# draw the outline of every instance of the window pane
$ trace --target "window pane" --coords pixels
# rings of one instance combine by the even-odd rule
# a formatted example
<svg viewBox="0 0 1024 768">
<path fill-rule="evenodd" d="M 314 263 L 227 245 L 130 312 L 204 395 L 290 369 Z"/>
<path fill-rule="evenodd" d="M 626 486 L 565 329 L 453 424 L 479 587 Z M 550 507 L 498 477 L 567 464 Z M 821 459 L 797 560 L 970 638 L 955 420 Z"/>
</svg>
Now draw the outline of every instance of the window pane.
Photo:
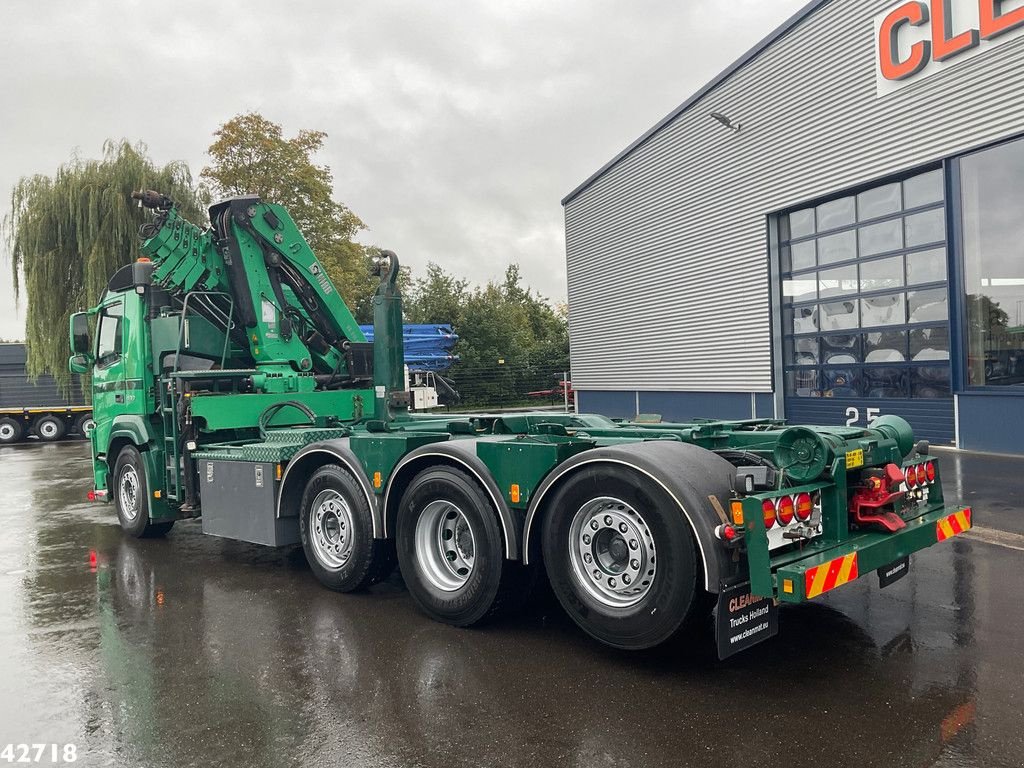
<svg viewBox="0 0 1024 768">
<path fill-rule="evenodd" d="M 815 240 L 811 240 L 793 244 L 790 247 L 791 269 L 795 271 L 811 268 L 815 266 Z"/>
<path fill-rule="evenodd" d="M 910 368 L 911 396 L 917 398 L 932 398 L 947 397 L 951 396 L 950 385 L 950 372 L 948 366 L 926 366 Z"/>
<path fill-rule="evenodd" d="M 821 337 L 821 362 L 827 365 L 849 365 L 861 362 L 860 343 L 860 334 L 835 334 Z"/>
<path fill-rule="evenodd" d="M 864 356 L 865 363 L 900 363 L 907 360 L 907 332 L 903 330 L 869 332 L 863 334 Z"/>
<path fill-rule="evenodd" d="M 819 319 L 821 329 L 827 331 L 853 329 L 858 327 L 857 312 L 857 301 L 851 300 L 819 304 Z"/>
<path fill-rule="evenodd" d="M 949 360 L 949 331 L 947 325 L 928 328 L 917 328 L 910 331 L 910 359 L 914 361 Z"/>
<path fill-rule="evenodd" d="M 847 197 L 820 205 L 817 209 L 817 221 L 818 231 L 821 232 L 855 223 L 855 203 L 853 197 Z"/>
<path fill-rule="evenodd" d="M 832 297 L 844 295 L 857 292 L 858 283 L 857 278 L 857 265 L 852 265 L 826 270 L 822 270 L 818 273 L 819 277 L 817 282 L 819 295 L 822 299 Z"/>
<path fill-rule="evenodd" d="M 963 216 L 968 355 L 967 366 L 969 383 L 1003 386 L 1024 384 L 1024 260 L 1022 253 L 1024 234 L 1024 140 L 1017 140 L 965 157 L 961 163 L 961 191 L 963 203 Z"/>
<path fill-rule="evenodd" d="M 907 397 L 907 391 L 908 369 L 904 367 L 882 366 L 868 366 L 863 369 L 864 381 L 864 396 L 871 398 L 880 398 Z"/>
<path fill-rule="evenodd" d="M 789 214 L 789 233 L 791 238 L 798 238 L 814 234 L 815 230 L 814 213 L 814 209 L 806 209 Z"/>
<path fill-rule="evenodd" d="M 798 333 L 812 333 L 817 331 L 817 308 L 814 304 L 809 306 L 797 307 L 789 311 L 791 322 L 791 329 L 783 329 L 787 332 Z"/>
<path fill-rule="evenodd" d="M 905 207 L 909 209 L 941 201 L 943 197 L 943 171 L 939 169 L 912 178 L 904 181 L 904 191 Z"/>
<path fill-rule="evenodd" d="M 811 277 L 787 279 L 783 281 L 783 300 L 789 302 L 793 302 L 810 301 L 816 299 L 817 281 Z"/>
<path fill-rule="evenodd" d="M 804 370 L 790 371 L 785 372 L 785 391 L 788 396 L 805 397 L 815 397 L 820 396 L 818 384 L 818 370 L 813 368 L 809 368 Z"/>
<path fill-rule="evenodd" d="M 858 230 L 860 251 L 860 256 L 864 257 L 902 248 L 902 222 L 899 218 L 862 227 Z"/>
<path fill-rule="evenodd" d="M 903 256 L 895 257 L 860 263 L 860 290 L 865 292 L 890 288 L 897 288 L 903 286 Z"/>
<path fill-rule="evenodd" d="M 898 182 L 866 191 L 857 196 L 858 218 L 860 222 L 901 211 L 900 192 L 900 186 Z"/>
<path fill-rule="evenodd" d="M 793 365 L 798 366 L 816 365 L 819 361 L 819 340 L 815 337 L 807 337 L 803 338 L 787 338 L 784 365 L 789 366 Z"/>
<path fill-rule="evenodd" d="M 819 262 L 823 265 L 842 261 L 855 259 L 857 255 L 856 246 L 856 237 L 854 229 L 844 232 L 823 237 L 818 240 Z"/>
<path fill-rule="evenodd" d="M 946 278 L 946 250 L 941 248 L 907 254 L 907 277 L 909 285 L 931 282 L 944 282 Z"/>
<path fill-rule="evenodd" d="M 861 322 L 863 327 L 868 327 L 906 323 L 905 298 L 902 293 L 862 298 L 861 301 Z"/>
<path fill-rule="evenodd" d="M 858 397 L 861 393 L 861 372 L 855 368 L 836 368 L 828 367 L 822 369 L 820 373 L 821 386 L 825 397 Z"/>
<path fill-rule="evenodd" d="M 906 240 L 907 248 L 932 243 L 944 242 L 945 238 L 945 210 L 941 208 L 931 210 L 912 215 L 906 217 Z"/>
<path fill-rule="evenodd" d="M 122 336 L 122 325 L 123 305 L 119 302 L 103 307 L 97 333 L 97 347 L 96 358 L 98 364 L 105 365 L 113 362 L 121 354 Z"/>
<path fill-rule="evenodd" d="M 946 288 L 919 291 L 908 292 L 909 323 L 944 321 L 948 319 L 948 298 Z"/>
</svg>

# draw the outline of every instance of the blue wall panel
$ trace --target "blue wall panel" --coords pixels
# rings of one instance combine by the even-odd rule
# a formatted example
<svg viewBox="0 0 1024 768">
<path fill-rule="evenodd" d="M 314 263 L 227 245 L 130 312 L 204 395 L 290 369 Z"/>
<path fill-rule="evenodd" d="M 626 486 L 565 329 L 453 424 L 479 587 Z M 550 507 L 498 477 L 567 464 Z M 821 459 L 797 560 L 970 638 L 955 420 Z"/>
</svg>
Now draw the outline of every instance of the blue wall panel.
<svg viewBox="0 0 1024 768">
<path fill-rule="evenodd" d="M 905 418 L 913 428 L 915 437 L 928 440 L 937 445 L 950 445 L 955 441 L 954 410 L 952 398 L 944 399 L 787 398 L 785 418 L 788 423 L 829 426 L 846 425 L 864 427 L 868 426 L 868 408 L 879 410 L 872 415 L 894 414 Z"/>
<path fill-rule="evenodd" d="M 962 449 L 1019 454 L 1024 453 L 1024 397 L 1014 396 L 960 394 L 959 400 L 960 441 Z"/>
<path fill-rule="evenodd" d="M 665 421 L 685 421 L 697 418 L 728 419 L 750 419 L 752 409 L 750 393 L 677 392 L 639 392 L 641 413 L 661 414 Z"/>
<path fill-rule="evenodd" d="M 619 391 L 576 391 L 575 396 L 579 413 L 596 413 L 612 418 L 633 418 L 636 414 L 636 406 L 635 393 Z"/>
<path fill-rule="evenodd" d="M 755 393 L 756 405 L 756 409 L 755 418 L 774 418 L 774 393 Z"/>
</svg>

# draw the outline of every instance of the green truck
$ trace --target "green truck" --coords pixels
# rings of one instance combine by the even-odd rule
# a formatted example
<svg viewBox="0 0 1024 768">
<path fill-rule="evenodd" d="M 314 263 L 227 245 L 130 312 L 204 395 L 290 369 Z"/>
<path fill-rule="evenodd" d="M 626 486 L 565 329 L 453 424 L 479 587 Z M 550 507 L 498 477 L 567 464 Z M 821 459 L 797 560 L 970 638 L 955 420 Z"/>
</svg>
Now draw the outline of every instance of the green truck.
<svg viewBox="0 0 1024 768">
<path fill-rule="evenodd" d="M 463 627 L 524 604 L 542 567 L 562 607 L 584 631 L 619 649 L 647 649 L 700 626 L 713 614 L 722 658 L 776 634 L 779 603 L 802 603 L 876 570 L 883 586 L 908 572 L 910 555 L 971 527 L 971 509 L 944 502 L 937 460 L 900 417 L 883 416 L 869 428 L 790 426 L 776 420 L 661 422 L 656 419 L 619 422 L 592 413 L 412 414 L 403 384 L 402 314 L 396 255 L 383 251 L 374 303 L 374 340 L 370 345 L 287 211 L 250 196 L 213 204 L 207 229 L 185 221 L 169 198 L 151 191 L 134 194 L 154 215 L 140 230 L 142 258 L 114 273 L 99 305 L 71 317 L 72 372 L 93 374 L 93 500 L 113 502 L 123 531 L 137 537 L 164 535 L 180 519 L 201 517 L 203 533 L 276 547 L 300 544 L 319 582 L 340 593 L 362 589 L 387 577 L 397 564 L 414 601 L 429 617 Z"/>
</svg>

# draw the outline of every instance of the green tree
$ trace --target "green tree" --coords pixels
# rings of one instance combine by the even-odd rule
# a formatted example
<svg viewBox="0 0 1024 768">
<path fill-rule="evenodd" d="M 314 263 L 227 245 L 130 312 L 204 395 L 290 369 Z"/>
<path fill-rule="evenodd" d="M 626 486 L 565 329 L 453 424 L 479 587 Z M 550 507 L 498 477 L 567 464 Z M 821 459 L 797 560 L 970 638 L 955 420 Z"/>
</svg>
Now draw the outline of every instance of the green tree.
<svg viewBox="0 0 1024 768">
<path fill-rule="evenodd" d="M 68 318 L 72 312 L 93 305 L 99 300 L 112 273 L 138 257 L 138 228 L 150 217 L 131 202 L 130 192 L 140 189 L 156 189 L 177 201 L 186 217 L 203 220 L 204 191 L 195 187 L 188 167 L 180 161 L 157 167 L 148 157 L 145 144 L 107 141 L 100 160 L 75 157 L 59 167 L 53 176 L 37 175 L 22 178 L 13 189 L 10 209 L 3 222 L 11 259 L 16 295 L 25 294 L 27 299 L 26 324 L 27 365 L 30 376 L 51 373 L 66 392 L 71 379 L 68 370 Z"/>
<path fill-rule="evenodd" d="M 347 206 L 333 199 L 333 177 L 329 167 L 315 163 L 314 156 L 322 149 L 327 133 L 316 130 L 301 130 L 292 138 L 285 138 L 281 126 L 254 112 L 236 116 L 221 126 L 214 134 L 215 140 L 208 150 L 212 164 L 202 169 L 200 175 L 219 197 L 256 195 L 265 201 L 282 205 L 287 209 L 343 297 L 359 319 L 364 320 L 376 282 L 370 275 L 373 253 L 352 239 L 365 225 Z"/>
</svg>

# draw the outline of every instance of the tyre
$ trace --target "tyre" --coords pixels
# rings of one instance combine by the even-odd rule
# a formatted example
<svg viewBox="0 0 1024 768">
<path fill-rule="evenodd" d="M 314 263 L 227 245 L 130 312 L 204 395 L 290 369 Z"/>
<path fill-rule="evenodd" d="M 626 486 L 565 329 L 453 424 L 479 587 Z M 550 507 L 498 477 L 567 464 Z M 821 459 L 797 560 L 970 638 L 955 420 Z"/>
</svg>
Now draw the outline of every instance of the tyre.
<svg viewBox="0 0 1024 768">
<path fill-rule="evenodd" d="M 301 502 L 299 517 L 300 538 L 308 562 L 318 580 L 326 587 L 341 592 L 349 592 L 365 588 L 386 578 L 394 568 L 393 549 L 388 541 L 374 539 L 372 513 L 362 489 L 350 473 L 338 466 L 329 464 L 317 469 L 307 482 Z"/>
<path fill-rule="evenodd" d="M 165 534 L 173 527 L 174 521 L 150 522 L 148 511 L 148 485 L 144 461 L 136 446 L 128 445 L 119 452 L 114 466 L 112 491 L 120 525 L 125 532 L 137 538 L 159 537 Z"/>
<path fill-rule="evenodd" d="M 0 445 L 12 444 L 21 440 L 24 434 L 24 430 L 20 421 L 10 417 L 0 418 Z"/>
<path fill-rule="evenodd" d="M 83 439 L 89 439 L 93 430 L 95 427 L 95 421 L 91 413 L 86 413 L 78 417 L 75 423 L 75 430 Z"/>
<path fill-rule="evenodd" d="M 37 419 L 34 423 L 34 429 L 36 433 L 42 441 L 51 442 L 59 440 L 66 434 L 66 425 L 63 419 L 52 415 L 47 415 Z"/>
<path fill-rule="evenodd" d="M 456 469 L 442 466 L 422 471 L 413 478 L 400 503 L 396 531 L 397 556 L 403 578 L 414 601 L 422 611 L 435 620 L 456 626 L 470 626 L 518 606 L 528 593 L 529 572 L 520 563 L 505 559 L 502 534 L 497 511 L 485 493 L 468 474 Z"/>
<path fill-rule="evenodd" d="M 624 650 L 642 650 L 667 641 L 708 605 L 703 588 L 699 550 L 688 522 L 676 503 L 649 478 L 627 468 L 613 465 L 580 469 L 565 482 L 548 505 L 542 532 L 543 557 L 551 586 L 563 608 L 584 631 L 605 644 Z"/>
</svg>

